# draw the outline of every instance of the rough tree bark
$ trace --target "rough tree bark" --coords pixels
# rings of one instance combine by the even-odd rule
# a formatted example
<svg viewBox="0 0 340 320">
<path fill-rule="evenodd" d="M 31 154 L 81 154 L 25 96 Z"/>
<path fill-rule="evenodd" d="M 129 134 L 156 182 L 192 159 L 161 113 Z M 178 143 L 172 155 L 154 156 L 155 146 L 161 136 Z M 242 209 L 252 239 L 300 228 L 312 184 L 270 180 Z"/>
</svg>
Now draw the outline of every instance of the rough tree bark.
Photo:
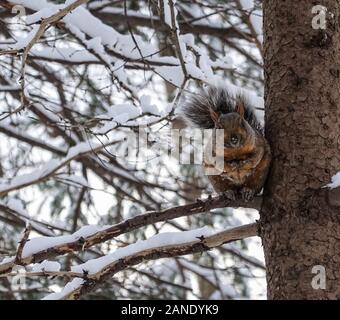
<svg viewBox="0 0 340 320">
<path fill-rule="evenodd" d="M 261 212 L 261 223 L 260 232 L 263 243 L 267 268 L 268 299 L 340 299 L 340 192 L 336 189 L 332 191 L 324 187 L 335 173 L 340 171 L 340 47 L 340 0 L 315 1 L 305 0 L 268 0 L 263 2 L 264 20 L 265 97 L 266 111 L 266 133 L 273 151 L 273 163 L 265 191 L 264 203 Z M 327 8 L 326 29 L 312 29 L 312 5 L 321 4 Z M 326 289 L 314 290 L 311 284 L 314 276 L 311 269 L 317 265 L 324 266 L 326 273 Z"/>
</svg>

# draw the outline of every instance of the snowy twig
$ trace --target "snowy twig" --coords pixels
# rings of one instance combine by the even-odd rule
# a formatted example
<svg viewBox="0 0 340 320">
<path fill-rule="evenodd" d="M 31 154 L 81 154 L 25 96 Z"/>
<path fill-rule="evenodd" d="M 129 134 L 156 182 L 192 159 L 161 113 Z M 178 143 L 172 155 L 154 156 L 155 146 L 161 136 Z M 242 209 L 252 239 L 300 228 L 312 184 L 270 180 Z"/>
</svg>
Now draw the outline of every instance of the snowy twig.
<svg viewBox="0 0 340 320">
<path fill-rule="evenodd" d="M 41 23 L 35 34 L 28 44 L 25 46 L 24 51 L 22 56 L 21 75 L 21 79 L 22 98 L 21 103 L 22 103 L 21 107 L 14 112 L 20 112 L 25 106 L 27 99 L 24 92 L 25 88 L 25 67 L 29 52 L 31 49 L 38 41 L 45 32 L 48 27 L 52 24 L 57 22 L 73 10 L 79 6 L 89 1 L 90 0 L 77 0 L 46 19 L 42 19 Z"/>
</svg>

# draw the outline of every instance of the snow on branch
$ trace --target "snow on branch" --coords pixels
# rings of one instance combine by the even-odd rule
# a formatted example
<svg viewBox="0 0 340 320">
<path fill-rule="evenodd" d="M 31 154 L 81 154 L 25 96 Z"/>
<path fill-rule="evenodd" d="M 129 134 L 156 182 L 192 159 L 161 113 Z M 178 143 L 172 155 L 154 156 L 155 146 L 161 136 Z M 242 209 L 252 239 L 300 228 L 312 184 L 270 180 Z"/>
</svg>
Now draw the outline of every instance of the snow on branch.
<svg viewBox="0 0 340 320">
<path fill-rule="evenodd" d="M 72 273 L 83 273 L 83 277 L 74 279 L 66 285 L 61 292 L 51 294 L 44 298 L 46 300 L 60 300 L 65 299 L 69 300 L 78 299 L 83 295 L 93 290 L 99 285 L 109 279 L 118 272 L 147 260 L 153 260 L 162 258 L 179 256 L 193 253 L 206 251 L 229 242 L 255 236 L 257 235 L 257 224 L 255 223 L 234 228 L 216 233 L 212 233 L 210 229 L 206 227 L 190 231 L 162 233 L 154 236 L 147 240 L 141 241 L 116 250 L 112 253 L 97 259 L 90 260 L 80 265 L 71 268 Z"/>
<path fill-rule="evenodd" d="M 22 56 L 21 77 L 20 82 L 21 80 L 22 98 L 22 104 L 21 109 L 26 105 L 27 99 L 25 95 L 25 71 L 26 61 L 30 50 L 38 41 L 43 35 L 48 27 L 52 24 L 55 23 L 64 17 L 73 10 L 83 4 L 90 0 L 77 0 L 73 2 L 56 12 L 51 13 L 49 10 L 50 15 L 46 18 L 42 19 L 40 25 L 34 25 L 33 28 L 26 38 L 21 42 L 17 43 L 14 47 L 17 51 L 23 49 L 24 51 Z M 17 1 L 22 4 L 26 1 Z"/>
<path fill-rule="evenodd" d="M 196 63 L 195 59 L 189 55 L 188 47 L 193 41 L 193 37 L 188 34 L 180 34 L 181 28 L 177 20 L 177 10 L 174 1 L 165 1 L 166 20 L 161 19 L 162 27 L 169 34 L 177 54 L 177 58 L 169 56 L 163 56 L 159 54 L 159 48 L 151 43 L 144 40 L 141 36 L 133 34 L 130 29 L 130 35 L 122 34 L 96 17 L 87 8 L 79 6 L 86 0 L 78 0 L 71 5 L 78 8 L 70 13 L 69 6 L 56 5 L 44 0 L 39 1 L 39 3 L 22 0 L 13 0 L 12 4 L 19 4 L 36 12 L 27 17 L 27 22 L 33 25 L 33 29 L 25 38 L 18 41 L 14 46 L 9 46 L 8 50 L 24 48 L 23 61 L 23 70 L 29 52 L 45 31 L 48 25 L 53 24 L 60 19 L 63 23 L 63 28 L 80 42 L 87 51 L 70 54 L 74 50 L 70 48 L 57 49 L 59 53 L 53 48 L 44 48 L 32 51 L 32 57 L 52 61 L 56 59 L 60 61 L 80 63 L 82 60 L 91 63 L 101 63 L 106 65 L 112 76 L 123 89 L 131 94 L 134 99 L 138 96 L 134 87 L 129 84 L 124 67 L 138 67 L 145 70 L 145 66 L 166 81 L 179 88 L 190 78 L 212 83 L 218 79 L 212 70 L 217 66 L 226 70 L 231 69 L 230 65 L 219 59 L 212 61 L 209 56 L 205 54 L 203 71 Z M 35 23 L 42 21 L 40 26 Z M 66 10 L 69 14 L 65 14 Z"/>
<path fill-rule="evenodd" d="M 239 200 L 231 201 L 223 195 L 203 200 L 199 200 L 194 203 L 170 208 L 159 211 L 151 211 L 131 218 L 112 226 L 105 226 L 101 228 L 94 226 L 85 226 L 72 235 L 53 237 L 39 237 L 31 239 L 25 246 L 20 263 L 22 265 L 28 265 L 35 262 L 53 258 L 68 253 L 87 249 L 95 245 L 112 239 L 120 235 L 148 225 L 181 217 L 188 216 L 209 211 L 216 208 L 228 207 L 243 207 L 259 209 L 261 204 L 261 197 L 255 197 L 251 202 L 246 202 Z M 6 273 L 15 266 L 14 258 L 9 258 L 0 263 L 0 274 Z"/>
<path fill-rule="evenodd" d="M 328 200 L 329 204 L 336 207 L 340 207 L 340 172 L 338 172 L 332 177 L 331 182 L 324 187 L 327 187 L 329 189 L 328 192 Z"/>
<path fill-rule="evenodd" d="M 339 172 L 333 176 L 331 180 L 332 182 L 328 184 L 327 185 L 328 188 L 333 189 L 334 189 L 340 186 L 340 172 Z"/>
</svg>

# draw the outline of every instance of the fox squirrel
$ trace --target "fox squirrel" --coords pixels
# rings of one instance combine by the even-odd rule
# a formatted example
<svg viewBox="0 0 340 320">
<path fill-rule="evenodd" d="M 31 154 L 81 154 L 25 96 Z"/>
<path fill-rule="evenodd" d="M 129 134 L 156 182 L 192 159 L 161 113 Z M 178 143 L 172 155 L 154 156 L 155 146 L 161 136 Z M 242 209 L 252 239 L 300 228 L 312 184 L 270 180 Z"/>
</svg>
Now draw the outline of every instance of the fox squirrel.
<svg viewBox="0 0 340 320">
<path fill-rule="evenodd" d="M 264 132 L 263 128 L 256 118 L 253 109 L 241 94 L 234 98 L 225 89 L 216 87 L 208 87 L 208 89 L 194 96 L 185 103 L 181 108 L 182 113 L 191 127 L 195 127 L 203 129 L 223 129 L 224 139 L 223 153 L 224 164 L 223 173 L 216 175 L 207 175 L 215 191 L 219 193 L 224 193 L 229 199 L 234 200 L 239 197 L 246 201 L 252 200 L 253 196 L 261 191 L 267 175 L 271 159 L 271 153 L 269 145 L 264 136 Z M 203 163 L 206 168 L 212 166 L 207 163 Z M 214 153 L 214 143 L 212 149 Z"/>
</svg>

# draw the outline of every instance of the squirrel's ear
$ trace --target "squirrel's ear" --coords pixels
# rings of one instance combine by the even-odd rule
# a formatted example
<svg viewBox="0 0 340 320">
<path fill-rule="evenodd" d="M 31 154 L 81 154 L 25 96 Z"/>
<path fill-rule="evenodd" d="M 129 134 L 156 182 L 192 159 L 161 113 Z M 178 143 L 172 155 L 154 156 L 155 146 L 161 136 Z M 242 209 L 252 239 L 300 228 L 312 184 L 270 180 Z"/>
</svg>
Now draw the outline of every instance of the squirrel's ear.
<svg viewBox="0 0 340 320">
<path fill-rule="evenodd" d="M 209 109 L 210 111 L 210 115 L 212 120 L 214 121 L 215 125 L 218 123 L 219 118 L 219 114 L 216 112 L 211 108 Z"/>
<path fill-rule="evenodd" d="M 243 118 L 244 118 L 245 111 L 245 107 L 244 103 L 241 99 L 237 99 L 236 104 L 236 112 L 240 114 L 239 115 Z"/>
</svg>

